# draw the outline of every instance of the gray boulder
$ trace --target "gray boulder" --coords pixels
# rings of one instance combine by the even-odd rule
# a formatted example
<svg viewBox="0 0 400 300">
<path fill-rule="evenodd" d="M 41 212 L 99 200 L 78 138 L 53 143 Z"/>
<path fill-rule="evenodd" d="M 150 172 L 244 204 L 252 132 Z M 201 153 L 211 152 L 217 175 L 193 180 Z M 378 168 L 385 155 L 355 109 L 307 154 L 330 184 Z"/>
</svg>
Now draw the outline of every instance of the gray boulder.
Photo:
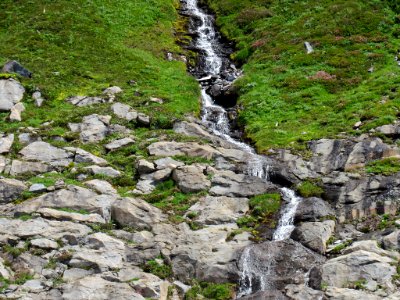
<svg viewBox="0 0 400 300">
<path fill-rule="evenodd" d="M 24 95 L 25 91 L 24 87 L 17 81 L 13 79 L 3 79 L 1 80 L 0 81 L 0 111 L 10 111 L 13 106 L 22 100 Z"/>
<path fill-rule="evenodd" d="M 400 230 L 396 230 L 391 233 L 387 235 L 382 238 L 383 245 L 386 250 L 400 250 Z"/>
<path fill-rule="evenodd" d="M 101 166 L 105 166 L 109 163 L 104 159 L 100 157 L 96 156 L 91 153 L 79 148 L 69 147 L 64 148 L 64 149 L 75 154 L 74 161 L 76 163 L 89 163 Z"/>
<path fill-rule="evenodd" d="M 144 159 L 139 159 L 136 164 L 136 168 L 138 172 L 140 175 L 147 174 L 151 173 L 155 171 L 155 168 L 154 163 L 148 161 Z"/>
<path fill-rule="evenodd" d="M 149 154 L 155 156 L 167 157 L 174 156 L 183 156 L 198 157 L 202 157 L 208 159 L 210 159 L 221 153 L 210 146 L 206 145 L 201 145 L 197 143 L 190 142 L 186 143 L 172 142 L 157 142 L 152 144 L 148 148 Z"/>
<path fill-rule="evenodd" d="M 7 135 L 0 135 L 0 154 L 10 153 L 9 152 L 10 150 L 14 141 L 14 134 L 11 134 Z"/>
<path fill-rule="evenodd" d="M 128 121 L 136 120 L 138 116 L 138 115 L 137 111 L 134 110 L 128 105 L 120 103 L 114 103 L 111 108 L 114 114 L 118 117 L 122 119 L 124 119 Z"/>
<path fill-rule="evenodd" d="M 105 145 L 105 148 L 110 151 L 116 150 L 123 147 L 134 143 L 136 141 L 133 139 L 128 137 L 126 138 L 115 140 Z"/>
<path fill-rule="evenodd" d="M 57 148 L 45 142 L 38 141 L 30 144 L 24 148 L 19 152 L 23 157 L 24 160 L 33 161 L 38 161 L 50 164 L 50 165 L 60 167 L 66 167 L 72 162 L 73 154 L 64 150 L 64 149 Z"/>
<path fill-rule="evenodd" d="M 191 165 L 189 166 L 183 166 L 178 168 L 173 171 L 173 178 L 177 185 L 180 190 L 185 193 L 194 193 L 209 189 L 211 187 L 211 183 L 204 174 L 206 167 L 201 165 Z"/>
<path fill-rule="evenodd" d="M 95 191 L 100 194 L 115 195 L 117 195 L 118 194 L 116 189 L 114 189 L 112 185 L 106 181 L 102 180 L 94 179 L 95 180 L 86 181 L 84 184 L 89 188 Z"/>
<path fill-rule="evenodd" d="M 165 169 L 166 168 L 175 169 L 178 167 L 184 166 L 186 164 L 182 163 L 184 162 L 178 161 L 170 157 L 166 157 L 154 161 L 155 167 L 156 165 L 157 170 Z"/>
<path fill-rule="evenodd" d="M 319 198 L 313 197 L 311 198 L 304 198 L 299 204 L 296 211 L 295 218 L 295 222 L 306 221 L 317 221 L 327 217 L 334 217 L 335 213 L 329 203 Z"/>
<path fill-rule="evenodd" d="M 23 77 L 30 78 L 32 77 L 32 72 L 31 72 L 25 68 L 18 62 L 14 60 L 12 61 L 8 61 L 3 67 L 1 71 L 3 73 L 12 73 L 17 74 Z"/>
<path fill-rule="evenodd" d="M 94 175 L 103 175 L 111 178 L 115 178 L 121 176 L 121 172 L 110 167 L 102 167 L 95 165 L 94 166 L 90 166 L 83 168 L 86 170 L 90 173 Z"/>
<path fill-rule="evenodd" d="M 83 143 L 96 143 L 102 141 L 106 137 L 109 132 L 109 128 L 108 128 L 110 124 L 111 116 L 105 116 L 94 114 L 93 115 L 85 116 L 82 121 L 82 123 L 70 123 L 69 128 L 74 132 L 80 132 L 80 138 Z"/>
<path fill-rule="evenodd" d="M 9 173 L 9 174 L 13 176 L 17 176 L 27 174 L 37 174 L 46 173 L 52 170 L 52 168 L 50 165 L 40 162 L 30 162 L 17 160 L 13 160 L 11 166 Z"/>
<path fill-rule="evenodd" d="M 23 192 L 27 190 L 28 188 L 25 184 L 24 182 L 13 179 L 2 178 L 4 179 L 0 179 L 0 204 L 3 204 L 11 202 L 19 198 Z"/>
</svg>

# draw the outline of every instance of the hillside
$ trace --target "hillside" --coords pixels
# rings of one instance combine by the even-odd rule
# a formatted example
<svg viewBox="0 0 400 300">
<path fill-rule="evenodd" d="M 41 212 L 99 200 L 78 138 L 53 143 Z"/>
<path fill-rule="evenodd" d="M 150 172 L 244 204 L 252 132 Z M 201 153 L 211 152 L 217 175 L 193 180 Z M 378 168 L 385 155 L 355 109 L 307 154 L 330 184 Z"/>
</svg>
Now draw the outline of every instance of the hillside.
<svg viewBox="0 0 400 300">
<path fill-rule="evenodd" d="M 399 105 L 399 67 L 395 59 L 399 46 L 400 27 L 399 8 L 395 1 L 273 1 L 263 1 L 207 0 L 211 7 L 217 14 L 217 23 L 224 35 L 236 43 L 237 51 L 233 56 L 235 60 L 243 64 L 244 76 L 237 84 L 240 89 L 240 98 L 239 103 L 242 107 L 240 120 L 248 137 L 254 141 L 260 151 L 265 151 L 272 147 L 285 147 L 304 148 L 304 141 L 326 137 L 332 138 L 344 132 L 351 135 L 358 135 L 378 126 L 393 122 L 397 117 Z M 309 42 L 314 49 L 313 53 L 307 54 L 304 43 Z M 357 131 L 353 127 L 359 120 L 363 123 Z"/>
</svg>

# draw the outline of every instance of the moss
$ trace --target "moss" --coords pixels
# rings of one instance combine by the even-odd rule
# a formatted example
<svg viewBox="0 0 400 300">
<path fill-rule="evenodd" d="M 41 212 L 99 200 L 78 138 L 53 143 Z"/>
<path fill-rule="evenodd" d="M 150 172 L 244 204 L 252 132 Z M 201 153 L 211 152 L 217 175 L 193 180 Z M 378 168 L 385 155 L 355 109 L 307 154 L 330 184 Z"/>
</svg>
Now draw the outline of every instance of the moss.
<svg viewBox="0 0 400 300">
<path fill-rule="evenodd" d="M 223 284 L 204 282 L 199 283 L 195 283 L 189 291 L 185 295 L 185 300 L 195 300 L 199 299 L 199 295 L 203 296 L 206 299 L 225 300 L 232 299 L 234 293 L 235 285 L 230 283 L 221 283 Z"/>
<path fill-rule="evenodd" d="M 151 273 L 161 278 L 161 279 L 165 279 L 169 278 L 173 275 L 172 268 L 170 265 L 164 264 L 160 264 L 155 260 L 151 260 L 147 262 L 146 263 L 143 268 L 144 271 L 147 272 Z"/>
<path fill-rule="evenodd" d="M 400 160 L 397 158 L 385 158 L 387 159 L 377 160 L 367 163 L 366 168 L 367 173 L 378 174 L 389 176 L 395 174 L 400 171 Z"/>
</svg>

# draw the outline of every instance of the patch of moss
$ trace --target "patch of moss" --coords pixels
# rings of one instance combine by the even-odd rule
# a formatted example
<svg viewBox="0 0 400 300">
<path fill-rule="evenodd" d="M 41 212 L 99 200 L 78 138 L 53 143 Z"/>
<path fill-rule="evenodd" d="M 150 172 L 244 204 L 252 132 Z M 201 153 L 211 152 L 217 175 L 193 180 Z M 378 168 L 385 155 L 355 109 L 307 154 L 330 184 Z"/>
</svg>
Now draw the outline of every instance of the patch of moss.
<svg viewBox="0 0 400 300">
<path fill-rule="evenodd" d="M 192 287 L 185 295 L 185 300 L 195 300 L 199 299 L 199 295 L 203 296 L 205 299 L 226 300 L 233 298 L 235 289 L 235 285 L 230 283 L 224 283 L 222 284 L 206 282 L 202 282 L 198 283 L 196 282 Z"/>
<path fill-rule="evenodd" d="M 151 261 L 147 261 L 143 268 L 144 271 L 147 272 L 151 273 L 157 276 L 162 279 L 166 279 L 171 277 L 173 275 L 172 268 L 170 265 L 164 264 L 160 264 L 156 261 L 158 260 L 149 260 Z"/>
<path fill-rule="evenodd" d="M 378 174 L 389 176 L 397 173 L 400 172 L 400 160 L 397 158 L 386 158 L 381 160 L 377 160 L 367 163 L 366 168 L 367 173 Z"/>
<path fill-rule="evenodd" d="M 312 197 L 320 197 L 323 195 L 324 191 L 321 187 L 314 183 L 310 181 L 305 181 L 296 186 L 296 190 L 299 194 L 301 196 L 305 198 Z"/>
</svg>

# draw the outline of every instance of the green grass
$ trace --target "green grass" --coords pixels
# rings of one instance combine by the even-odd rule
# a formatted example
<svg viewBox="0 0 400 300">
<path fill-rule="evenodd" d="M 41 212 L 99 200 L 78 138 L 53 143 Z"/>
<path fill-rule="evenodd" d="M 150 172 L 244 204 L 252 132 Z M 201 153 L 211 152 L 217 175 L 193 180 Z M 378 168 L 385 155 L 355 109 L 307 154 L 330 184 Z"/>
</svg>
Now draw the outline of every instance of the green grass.
<svg viewBox="0 0 400 300">
<path fill-rule="evenodd" d="M 254 141 L 259 151 L 265 152 L 271 147 L 282 147 L 305 148 L 306 141 L 325 137 L 336 137 L 339 133 L 358 134 L 380 125 L 389 123 L 396 119 L 400 105 L 398 66 L 393 59 L 399 46 L 400 25 L 398 1 L 354 0 L 326 1 L 314 0 L 293 1 L 289 0 L 206 0 L 217 14 L 217 22 L 224 35 L 236 42 L 237 48 L 233 56 L 236 61 L 243 64 L 244 75 L 237 83 L 240 93 L 239 103 L 243 108 L 240 112 L 240 121 L 244 128 L 246 135 Z M 316 52 L 307 55 L 303 44 L 306 40 L 312 44 Z M 363 125 L 357 133 L 352 127 L 359 120 L 363 121 Z M 331 76 L 318 76 L 320 71 L 325 72 Z M 368 73 L 370 66 L 374 65 L 374 72 Z"/>
<path fill-rule="evenodd" d="M 301 196 L 306 198 L 313 197 L 320 197 L 323 195 L 324 191 L 323 189 L 314 183 L 310 181 L 305 181 L 296 186 L 296 190 L 300 195 Z"/>
<path fill-rule="evenodd" d="M 400 171 L 400 160 L 396 158 L 385 158 L 387 159 L 377 160 L 367 163 L 366 168 L 367 173 L 378 174 L 386 175 L 387 176 L 395 174 Z"/>
<path fill-rule="evenodd" d="M 165 59 L 166 53 L 184 54 L 175 42 L 174 25 L 178 20 L 176 8 L 180 3 L 176 0 L 141 0 L 131 1 L 127 0 L 107 1 L 96 0 L 90 1 L 79 0 L 41 1 L 20 1 L 2 0 L 0 4 L 0 65 L 11 59 L 17 60 L 34 73 L 33 79 L 22 79 L 29 93 L 39 87 L 47 100 L 43 108 L 36 108 L 29 96 L 24 100 L 27 109 L 23 116 L 24 122 L 19 124 L 14 123 L 4 124 L 4 129 L 9 130 L 23 125 L 36 127 L 46 121 L 54 120 L 53 130 L 61 131 L 69 121 L 79 119 L 84 115 L 93 112 L 93 108 L 77 108 L 65 103 L 64 98 L 73 95 L 98 95 L 105 88 L 111 85 L 118 85 L 124 89 L 124 94 L 119 100 L 130 104 L 154 116 L 154 124 L 163 124 L 168 120 L 179 118 L 188 113 L 199 113 L 199 89 L 195 80 L 187 74 L 185 64 L 177 61 L 170 62 Z M 161 97 L 166 101 L 163 105 L 155 104 L 144 105 L 150 96 Z M 127 83 L 134 79 L 138 84 L 133 86 Z M 8 114 L 2 113 L 0 119 Z"/>
<path fill-rule="evenodd" d="M 143 268 L 144 271 L 147 272 L 151 273 L 157 276 L 162 279 L 170 278 L 173 275 L 172 268 L 170 265 L 164 264 L 160 264 L 155 260 L 149 260 L 151 261 L 147 261 Z"/>
<path fill-rule="evenodd" d="M 203 296 L 205 299 L 226 300 L 230 299 L 234 296 L 235 284 L 225 283 L 222 284 L 218 283 L 200 282 L 202 283 L 195 283 L 191 289 L 185 294 L 185 300 L 190 300 L 203 299 Z"/>
</svg>

